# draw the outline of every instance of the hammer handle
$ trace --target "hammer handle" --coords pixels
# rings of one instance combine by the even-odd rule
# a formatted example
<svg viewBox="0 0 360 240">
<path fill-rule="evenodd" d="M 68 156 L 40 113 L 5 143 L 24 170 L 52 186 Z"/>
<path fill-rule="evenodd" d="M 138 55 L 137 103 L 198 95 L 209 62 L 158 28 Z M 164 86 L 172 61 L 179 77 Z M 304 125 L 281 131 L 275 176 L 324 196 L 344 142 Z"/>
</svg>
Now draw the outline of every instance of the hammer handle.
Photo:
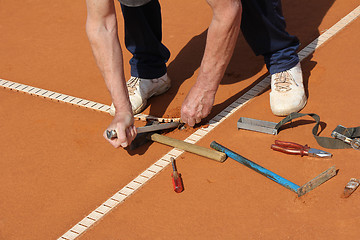
<svg viewBox="0 0 360 240">
<path fill-rule="evenodd" d="M 227 159 L 225 158 L 227 157 L 225 153 L 221 152 L 211 149 L 196 145 L 185 142 L 184 141 L 172 138 L 158 134 L 155 133 L 150 136 L 150 140 L 157 142 L 170 146 L 190 152 L 201 156 L 206 157 L 219 162 L 223 162 Z"/>
</svg>

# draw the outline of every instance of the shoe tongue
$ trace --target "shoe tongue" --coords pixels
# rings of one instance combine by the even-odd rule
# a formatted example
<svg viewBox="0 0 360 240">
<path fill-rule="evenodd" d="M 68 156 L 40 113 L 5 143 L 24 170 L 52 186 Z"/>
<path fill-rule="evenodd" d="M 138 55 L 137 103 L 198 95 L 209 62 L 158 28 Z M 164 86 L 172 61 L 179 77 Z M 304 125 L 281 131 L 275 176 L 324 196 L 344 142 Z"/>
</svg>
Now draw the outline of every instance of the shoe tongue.
<svg viewBox="0 0 360 240">
<path fill-rule="evenodd" d="M 135 77 L 131 77 L 127 82 L 127 86 L 129 94 L 129 95 L 133 95 L 135 94 L 136 86 L 139 81 L 139 78 Z"/>
<path fill-rule="evenodd" d="M 287 91 L 291 90 L 291 84 L 292 86 L 291 79 L 292 81 L 291 75 L 287 72 L 286 71 L 284 72 L 278 73 L 277 77 L 275 78 L 275 82 L 274 84 L 276 88 L 277 91 Z"/>
</svg>

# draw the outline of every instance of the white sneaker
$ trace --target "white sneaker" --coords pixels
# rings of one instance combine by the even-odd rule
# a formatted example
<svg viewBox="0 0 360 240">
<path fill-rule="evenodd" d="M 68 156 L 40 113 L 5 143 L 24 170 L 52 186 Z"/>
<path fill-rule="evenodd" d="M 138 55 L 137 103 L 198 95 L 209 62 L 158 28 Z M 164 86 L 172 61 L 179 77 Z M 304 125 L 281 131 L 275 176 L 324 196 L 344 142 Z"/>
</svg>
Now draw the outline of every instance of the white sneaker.
<svg viewBox="0 0 360 240">
<path fill-rule="evenodd" d="M 134 114 L 140 113 L 146 107 L 147 101 L 150 97 L 159 95 L 166 92 L 171 86 L 171 81 L 169 77 L 168 78 L 167 73 L 160 78 L 148 79 L 144 79 L 136 77 L 131 77 L 127 82 L 127 86 L 129 94 L 131 105 L 132 103 L 132 109 Z M 112 103 L 109 113 L 113 116 L 115 115 L 115 109 Z"/>
<path fill-rule="evenodd" d="M 281 116 L 285 116 L 293 112 L 297 112 L 301 110 L 306 105 L 307 99 L 304 88 L 303 84 L 303 80 L 301 66 L 299 62 L 297 65 L 289 70 L 274 74 L 271 75 L 271 82 L 270 103 L 271 109 L 274 115 Z"/>
</svg>

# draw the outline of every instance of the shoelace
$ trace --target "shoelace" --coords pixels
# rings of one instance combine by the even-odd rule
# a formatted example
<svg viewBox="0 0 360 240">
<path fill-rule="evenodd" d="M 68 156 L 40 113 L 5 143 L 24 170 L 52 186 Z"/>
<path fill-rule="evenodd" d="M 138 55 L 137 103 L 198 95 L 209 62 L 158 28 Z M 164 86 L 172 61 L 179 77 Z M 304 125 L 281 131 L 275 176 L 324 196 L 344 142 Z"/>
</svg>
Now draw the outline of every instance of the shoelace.
<svg viewBox="0 0 360 240">
<path fill-rule="evenodd" d="M 291 86 L 294 82 L 297 87 L 298 85 L 291 75 L 288 71 L 284 71 L 276 74 L 275 73 L 274 83 L 276 92 L 277 91 L 281 91 L 285 92 L 291 90 Z"/>
<path fill-rule="evenodd" d="M 135 93 L 136 88 L 139 82 L 140 82 L 140 78 L 136 77 L 131 77 L 127 82 L 127 86 L 129 94 L 130 95 L 134 95 Z"/>
</svg>

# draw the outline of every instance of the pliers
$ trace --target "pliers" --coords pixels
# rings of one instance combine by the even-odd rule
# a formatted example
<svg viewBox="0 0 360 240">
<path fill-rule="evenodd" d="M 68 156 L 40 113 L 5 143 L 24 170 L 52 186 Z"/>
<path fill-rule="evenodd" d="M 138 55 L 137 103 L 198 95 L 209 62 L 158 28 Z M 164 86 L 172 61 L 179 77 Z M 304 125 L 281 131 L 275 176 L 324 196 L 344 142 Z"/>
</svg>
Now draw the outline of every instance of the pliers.
<svg viewBox="0 0 360 240">
<path fill-rule="evenodd" d="M 283 141 L 275 140 L 275 144 L 271 144 L 271 149 L 285 153 L 290 154 L 297 155 L 314 157 L 327 158 L 331 158 L 332 154 L 328 152 L 313 148 L 311 148 L 307 145 L 304 146 L 296 143 Z"/>
</svg>

